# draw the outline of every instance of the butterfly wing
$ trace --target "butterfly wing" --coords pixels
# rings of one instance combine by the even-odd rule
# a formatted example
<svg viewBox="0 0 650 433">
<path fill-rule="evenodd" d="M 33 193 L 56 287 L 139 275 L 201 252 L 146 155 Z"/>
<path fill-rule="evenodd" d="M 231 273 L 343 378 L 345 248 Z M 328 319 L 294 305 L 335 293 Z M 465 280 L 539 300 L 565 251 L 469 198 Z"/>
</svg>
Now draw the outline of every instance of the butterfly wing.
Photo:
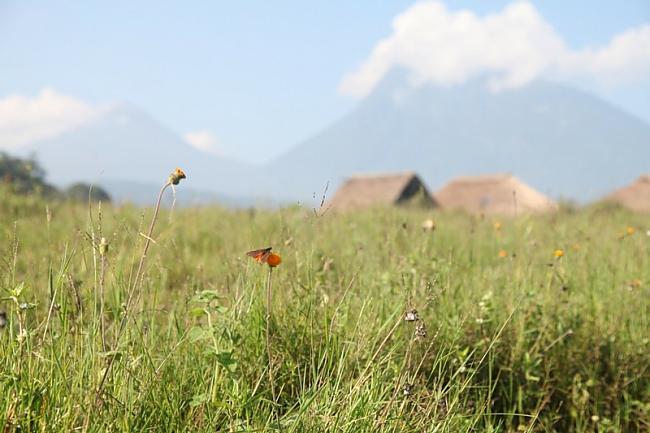
<svg viewBox="0 0 650 433">
<path fill-rule="evenodd" d="M 273 247 L 267 247 L 269 248 L 260 249 L 247 252 L 247 256 L 251 257 L 255 260 L 261 263 L 267 262 L 266 261 L 271 252 L 272 248 Z"/>
</svg>

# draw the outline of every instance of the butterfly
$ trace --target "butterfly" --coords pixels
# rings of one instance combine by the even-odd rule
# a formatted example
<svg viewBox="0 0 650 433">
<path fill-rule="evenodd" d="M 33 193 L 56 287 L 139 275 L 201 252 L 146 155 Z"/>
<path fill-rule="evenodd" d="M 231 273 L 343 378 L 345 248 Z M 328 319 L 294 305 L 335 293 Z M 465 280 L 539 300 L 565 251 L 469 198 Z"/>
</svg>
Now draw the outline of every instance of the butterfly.
<svg viewBox="0 0 650 433">
<path fill-rule="evenodd" d="M 268 248 L 259 249 L 250 251 L 245 254 L 250 257 L 251 257 L 255 260 L 260 263 L 266 263 L 268 258 L 271 254 L 272 247 L 266 247 Z"/>
</svg>

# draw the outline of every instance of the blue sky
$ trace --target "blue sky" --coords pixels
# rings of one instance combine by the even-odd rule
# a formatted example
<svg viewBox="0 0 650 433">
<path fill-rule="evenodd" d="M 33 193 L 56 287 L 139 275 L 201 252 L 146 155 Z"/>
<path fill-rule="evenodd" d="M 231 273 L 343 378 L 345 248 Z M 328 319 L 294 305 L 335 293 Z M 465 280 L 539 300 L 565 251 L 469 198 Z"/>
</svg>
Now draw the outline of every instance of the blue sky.
<svg viewBox="0 0 650 433">
<path fill-rule="evenodd" d="M 219 152 L 247 161 L 266 161 L 315 133 L 353 108 L 364 92 L 355 95 L 340 91 L 343 79 L 356 71 L 363 82 L 363 65 L 391 65 L 391 57 L 372 60 L 370 54 L 379 41 L 391 37 L 393 19 L 413 6 L 414 1 L 340 1 L 336 2 L 268 1 L 205 2 L 117 1 L 110 2 L 6 0 L 0 3 L 0 99 L 15 95 L 34 99 L 45 87 L 91 106 L 126 100 L 139 107 L 181 135 L 194 132 L 194 136 L 208 135 Z M 650 24 L 650 4 L 647 0 L 607 1 L 571 1 L 548 0 L 530 3 L 572 50 L 603 46 L 614 36 L 632 28 Z M 579 75 L 563 76 L 573 84 L 580 85 L 650 122 L 650 79 L 612 84 L 595 84 Z M 479 17 L 503 11 L 513 1 L 446 1 L 449 15 L 467 8 Z"/>
</svg>

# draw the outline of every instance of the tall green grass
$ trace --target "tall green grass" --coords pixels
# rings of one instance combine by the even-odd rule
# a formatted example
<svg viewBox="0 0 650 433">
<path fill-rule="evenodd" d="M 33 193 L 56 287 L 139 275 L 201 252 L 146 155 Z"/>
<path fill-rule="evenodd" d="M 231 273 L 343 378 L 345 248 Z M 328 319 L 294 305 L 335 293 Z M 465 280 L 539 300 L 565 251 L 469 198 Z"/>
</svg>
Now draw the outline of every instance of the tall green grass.
<svg viewBox="0 0 650 433">
<path fill-rule="evenodd" d="M 502 221 L 497 231 L 493 219 L 411 210 L 381 209 L 355 214 L 316 214 L 308 209 L 292 208 L 271 212 L 231 211 L 214 208 L 163 210 L 154 231 L 142 281 L 121 339 L 117 337 L 152 211 L 129 207 L 93 209 L 92 224 L 88 207 L 6 195 L 1 196 L 0 309 L 7 311 L 8 324 L 0 331 L 0 423 L 6 431 L 334 431 L 353 432 L 572 431 L 581 432 L 648 431 L 650 425 L 650 242 L 648 217 L 605 208 Z M 245 257 L 245 251 L 272 245 L 284 261 L 273 273 L 273 303 L 270 323 L 271 361 L 266 346 L 266 268 Z M 98 243 L 103 236 L 109 244 L 103 278 Z M 420 224 L 428 217 L 437 221 L 435 231 L 424 231 Z M 114 364 L 98 397 L 98 386 L 112 358 Z M 404 321 L 408 310 L 416 308 L 419 322 Z M 272 368 L 276 397 L 269 382 L 268 367 Z M 427 336 L 414 335 L 424 323 Z M 565 257 L 555 258 L 554 250 L 563 249 Z"/>
</svg>

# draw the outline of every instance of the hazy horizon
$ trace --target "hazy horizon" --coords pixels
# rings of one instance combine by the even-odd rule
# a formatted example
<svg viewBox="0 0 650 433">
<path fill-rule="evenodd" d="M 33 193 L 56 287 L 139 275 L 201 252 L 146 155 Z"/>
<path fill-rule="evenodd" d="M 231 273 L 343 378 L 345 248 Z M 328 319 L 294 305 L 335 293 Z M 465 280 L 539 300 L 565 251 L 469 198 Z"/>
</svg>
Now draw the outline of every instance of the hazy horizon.
<svg viewBox="0 0 650 433">
<path fill-rule="evenodd" d="M 294 1 L 275 6 L 257 2 L 188 7 L 179 4 L 156 8 L 153 3 L 94 5 L 80 3 L 9 1 L 0 7 L 0 55 L 5 59 L 0 86 L 0 149 L 14 151 L 38 140 L 54 137 L 85 122 L 114 105 L 126 102 L 142 110 L 197 149 L 249 163 L 266 163 L 349 114 L 387 72 L 396 66 L 408 70 L 412 86 L 430 83 L 442 86 L 458 86 L 483 75 L 493 92 L 504 92 L 540 79 L 559 82 L 593 94 L 649 123 L 650 111 L 650 6 L 644 2 L 518 2 L 408 2 L 305 5 Z M 507 46 L 512 40 L 520 40 L 516 49 Z"/>
</svg>

